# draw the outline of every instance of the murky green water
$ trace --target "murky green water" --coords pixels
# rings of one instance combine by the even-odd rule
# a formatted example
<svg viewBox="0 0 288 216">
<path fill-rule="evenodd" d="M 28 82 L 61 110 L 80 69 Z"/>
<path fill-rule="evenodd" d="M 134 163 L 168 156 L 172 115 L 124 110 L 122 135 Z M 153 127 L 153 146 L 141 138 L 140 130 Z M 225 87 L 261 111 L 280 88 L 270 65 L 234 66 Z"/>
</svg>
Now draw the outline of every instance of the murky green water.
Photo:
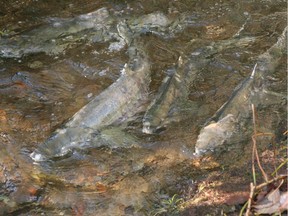
<svg viewBox="0 0 288 216">
<path fill-rule="evenodd" d="M 166 200 L 176 194 L 187 202 L 196 195 L 195 183 L 208 179 L 210 173 L 221 173 L 225 167 L 230 177 L 240 177 L 228 182 L 243 191 L 238 180 L 242 178 L 243 184 L 251 180 L 249 174 L 243 176 L 235 174 L 234 164 L 238 163 L 241 170 L 251 169 L 247 162 L 250 155 L 248 148 L 249 136 L 242 131 L 245 137 L 229 150 L 204 159 L 198 167 L 199 158 L 194 158 L 195 144 L 199 133 L 204 124 L 228 99 L 237 85 L 250 75 L 259 55 L 276 43 L 287 23 L 285 1 L 193 1 L 167 0 L 133 1 L 35 1 L 6 1 L 0 11 L 0 146 L 0 214 L 7 215 L 180 215 L 204 215 L 210 212 L 216 215 L 218 210 L 203 201 L 204 210 L 200 206 L 174 211 L 161 212 L 161 200 Z M 151 81 L 147 98 L 141 105 L 142 109 L 134 115 L 133 119 L 104 131 L 102 140 L 87 148 L 75 149 L 63 157 L 38 163 L 33 162 L 29 155 L 80 109 L 116 81 L 121 75 L 121 70 L 129 58 L 127 46 L 118 35 L 117 24 L 126 19 L 134 32 L 138 32 L 147 52 L 151 66 Z M 184 70 L 183 92 L 177 93 L 172 107 L 164 116 L 165 120 L 154 134 L 143 134 L 142 129 L 142 119 L 151 102 L 155 98 L 164 78 L 179 67 L 179 56 L 183 57 L 185 65 Z M 286 99 L 271 96 L 259 108 L 259 121 L 264 123 L 261 127 L 276 134 L 276 139 L 280 142 L 283 138 L 281 134 L 286 130 Z M 267 89 L 286 96 L 286 62 L 287 56 L 283 56 L 275 71 L 264 82 Z M 92 22 L 88 13 L 101 10 L 102 15 Z M 244 43 L 227 45 L 232 39 L 238 41 L 246 37 L 251 38 Z M 195 60 L 198 73 L 193 73 Z M 150 13 L 158 15 L 152 19 Z M 240 210 L 236 208 L 231 214 Z"/>
</svg>

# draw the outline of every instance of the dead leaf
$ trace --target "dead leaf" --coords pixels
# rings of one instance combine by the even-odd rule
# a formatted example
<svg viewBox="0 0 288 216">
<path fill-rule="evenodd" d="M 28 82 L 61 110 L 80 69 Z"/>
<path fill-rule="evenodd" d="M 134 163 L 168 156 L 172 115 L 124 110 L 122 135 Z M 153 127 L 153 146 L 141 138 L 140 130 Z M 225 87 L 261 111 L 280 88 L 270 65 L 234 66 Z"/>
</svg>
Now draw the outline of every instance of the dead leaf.
<svg viewBox="0 0 288 216">
<path fill-rule="evenodd" d="M 271 214 L 278 213 L 282 212 L 287 209 L 288 200 L 288 196 L 287 192 L 281 193 L 278 187 L 277 189 L 273 190 L 269 193 L 267 195 L 264 199 L 254 205 L 255 213 L 260 214 Z"/>
<path fill-rule="evenodd" d="M 280 196 L 280 212 L 285 212 L 283 211 L 288 210 L 288 191 L 284 192 L 282 192 Z"/>
<path fill-rule="evenodd" d="M 245 202 L 249 197 L 249 192 L 244 192 L 238 191 L 240 192 L 234 192 L 228 193 L 226 199 L 225 203 L 228 205 L 233 206 L 231 205 L 236 205 L 245 203 Z"/>
</svg>

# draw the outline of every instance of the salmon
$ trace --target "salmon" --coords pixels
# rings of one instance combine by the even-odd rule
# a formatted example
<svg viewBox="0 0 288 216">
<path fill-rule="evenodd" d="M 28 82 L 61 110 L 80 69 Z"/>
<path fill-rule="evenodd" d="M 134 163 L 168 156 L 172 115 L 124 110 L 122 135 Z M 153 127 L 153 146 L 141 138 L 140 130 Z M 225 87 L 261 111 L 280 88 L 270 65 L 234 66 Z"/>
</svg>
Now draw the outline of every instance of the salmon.
<svg viewBox="0 0 288 216">
<path fill-rule="evenodd" d="M 188 87 L 195 79 L 205 65 L 209 63 L 211 56 L 225 49 L 237 46 L 242 47 L 248 45 L 255 40 L 253 37 L 246 37 L 239 39 L 234 39 L 221 41 L 207 46 L 202 48 L 200 52 L 197 51 L 192 53 L 188 61 L 185 56 L 185 61 L 180 55 L 175 72 L 171 75 L 167 75 L 164 79 L 154 99 L 151 103 L 146 112 L 143 119 L 143 127 L 142 132 L 147 134 L 151 134 L 155 133 L 165 126 L 169 122 L 167 120 L 169 112 L 180 100 L 187 99 L 188 91 L 189 91 Z"/>
<path fill-rule="evenodd" d="M 77 112 L 61 129 L 56 130 L 54 134 L 37 148 L 30 156 L 36 161 L 42 161 L 50 158 L 66 156 L 73 148 L 79 148 L 89 146 L 95 137 L 101 133 L 104 128 L 112 124 L 117 125 L 124 122 L 133 116 L 142 109 L 142 107 L 148 96 L 150 77 L 150 65 L 148 57 L 141 42 L 141 39 L 137 38 L 133 39 L 126 39 L 131 42 L 128 50 L 129 56 L 129 62 L 124 67 L 118 80 L 97 96 L 91 101 Z M 125 34 L 130 36 L 133 34 Z"/>
<path fill-rule="evenodd" d="M 264 103 L 262 99 L 268 95 L 263 82 L 268 75 L 272 75 L 276 67 L 280 64 L 280 60 L 287 51 L 287 27 L 286 27 L 276 43 L 265 52 L 259 56 L 253 70 L 252 74 L 239 85 L 235 89 L 231 96 L 226 103 L 224 103 L 209 121 L 205 125 L 201 130 L 195 145 L 195 155 L 201 155 L 209 150 L 213 150 L 218 147 L 226 143 L 230 143 L 238 135 L 238 139 L 244 139 L 244 134 L 245 126 L 247 126 L 251 120 L 252 113 L 250 108 L 252 104 L 256 107 L 259 105 Z"/>
<path fill-rule="evenodd" d="M 12 36 L 5 38 L 1 38 L 0 43 L 0 56 L 8 58 L 20 58 L 25 55 L 33 53 L 45 52 L 47 54 L 52 55 L 56 55 L 63 52 L 67 48 L 76 43 L 80 40 L 87 39 L 91 41 L 95 41 L 98 33 L 104 35 L 103 31 L 110 28 L 113 21 L 110 17 L 108 10 L 106 8 L 102 8 L 90 13 L 81 15 L 71 19 L 52 18 L 45 24 L 37 28 L 22 34 Z M 109 35 L 110 39 L 112 36 L 110 33 Z"/>
<path fill-rule="evenodd" d="M 195 148 L 195 155 L 200 155 L 204 153 L 208 150 L 212 150 L 218 146 L 220 146 L 227 142 L 233 135 L 237 131 L 238 127 L 238 123 L 248 116 L 249 116 L 250 112 L 249 108 L 250 100 L 250 95 L 252 91 L 253 83 L 255 74 L 256 64 L 252 73 L 251 76 L 244 80 L 240 85 L 236 87 L 229 100 L 221 106 L 221 107 L 209 121 L 204 128 L 202 128 L 198 137 Z M 239 120 L 241 114 L 241 120 Z"/>
<path fill-rule="evenodd" d="M 181 86 L 185 77 L 185 73 L 183 60 L 180 55 L 178 62 L 178 66 L 176 70 L 173 75 L 169 75 L 164 79 L 157 95 L 148 108 L 144 116 L 143 121 L 143 127 L 142 131 L 147 134 L 151 134 L 155 132 L 162 127 L 165 120 L 172 105 L 176 99 L 182 96 L 181 90 Z"/>
</svg>

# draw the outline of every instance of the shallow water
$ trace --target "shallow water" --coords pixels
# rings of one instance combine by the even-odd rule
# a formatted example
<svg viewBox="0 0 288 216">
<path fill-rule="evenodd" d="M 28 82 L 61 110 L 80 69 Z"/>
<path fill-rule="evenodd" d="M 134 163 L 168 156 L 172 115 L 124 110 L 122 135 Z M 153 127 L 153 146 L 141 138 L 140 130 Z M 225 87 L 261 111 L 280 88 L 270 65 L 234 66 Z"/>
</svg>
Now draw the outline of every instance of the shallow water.
<svg viewBox="0 0 288 216">
<path fill-rule="evenodd" d="M 200 182 L 207 178 L 209 173 L 220 172 L 225 168 L 233 177 L 233 161 L 239 163 L 242 169 L 249 169 L 247 162 L 249 136 L 240 141 L 238 146 L 232 146 L 230 151 L 214 155 L 212 161 L 205 159 L 197 166 L 198 160 L 193 155 L 198 134 L 202 126 L 227 100 L 236 86 L 250 75 L 258 56 L 263 53 L 275 43 L 287 24 L 285 1 L 244 1 L 240 2 L 222 1 L 168 1 L 164 0 L 138 1 L 68 1 L 45 1 L 6 1 L 0 11 L 0 49 L 10 43 L 2 42 L 12 39 L 16 41 L 48 25 L 55 20 L 72 20 L 76 17 L 105 7 L 113 19 L 109 28 L 109 37 L 99 32 L 96 42 L 80 38 L 87 33 L 89 38 L 90 33 L 85 31 L 73 36 L 63 52 L 52 53 L 41 50 L 34 53 L 26 52 L 24 56 L 0 57 L 0 180 L 0 214 L 24 215 L 155 215 L 160 209 L 162 200 L 177 194 L 185 200 L 193 197 L 193 182 Z M 120 77 L 120 71 L 128 60 L 127 45 L 120 47 L 116 25 L 119 20 L 128 18 L 143 27 L 141 34 L 151 63 L 151 74 L 150 93 L 144 108 L 148 106 L 155 96 L 164 78 L 176 68 L 179 56 L 186 57 L 188 66 L 199 53 L 205 57 L 205 62 L 198 67 L 198 71 L 192 79 L 189 72 L 185 83 L 187 91 L 167 115 L 165 126 L 154 134 L 142 134 L 142 121 L 145 111 L 139 113 L 122 127 L 123 134 L 116 136 L 133 136 L 133 143 L 127 148 L 119 147 L 106 137 L 101 146 L 77 149 L 65 157 L 35 164 L 28 155 L 42 143 L 82 107 L 103 91 Z M 276 140 L 282 141 L 282 134 L 286 127 L 285 99 L 269 99 L 259 110 L 259 121 L 265 121 L 262 128 L 276 134 Z M 268 89 L 283 95 L 287 95 L 286 82 L 286 58 L 284 55 L 280 65 L 265 83 Z M 173 23 L 170 27 L 156 28 L 144 25 L 143 15 L 161 11 Z M 243 46 L 233 46 L 210 53 L 205 48 L 232 38 L 243 38 L 250 37 L 256 39 Z M 20 50 L 26 47 L 16 43 L 13 49 Z M 112 43 L 116 43 L 118 51 L 109 49 Z M 245 176 L 244 182 L 250 181 L 249 177 Z M 184 211 L 180 214 L 190 214 Z"/>
</svg>

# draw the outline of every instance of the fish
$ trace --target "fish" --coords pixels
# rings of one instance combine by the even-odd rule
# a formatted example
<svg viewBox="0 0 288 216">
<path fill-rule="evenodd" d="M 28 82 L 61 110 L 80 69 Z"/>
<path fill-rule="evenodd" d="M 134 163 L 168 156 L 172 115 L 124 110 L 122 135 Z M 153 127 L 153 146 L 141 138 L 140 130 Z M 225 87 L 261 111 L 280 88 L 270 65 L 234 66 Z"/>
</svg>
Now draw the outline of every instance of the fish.
<svg viewBox="0 0 288 216">
<path fill-rule="evenodd" d="M 66 49 L 73 47 L 81 42 L 90 43 L 105 42 L 112 41 L 108 48 L 109 52 L 118 51 L 124 47 L 125 45 L 119 36 L 119 32 L 116 31 L 114 23 L 118 23 L 117 16 L 115 17 L 105 6 L 95 11 L 85 14 L 83 14 L 71 19 L 55 18 L 50 18 L 41 26 L 30 31 L 15 35 L 9 35 L 1 38 L 0 43 L 0 57 L 9 58 L 20 58 L 29 54 L 42 52 L 52 56 L 64 53 Z M 169 27 L 175 23 L 180 22 L 176 19 L 174 20 L 169 18 L 162 13 L 157 12 L 137 17 L 127 18 L 127 22 L 128 22 L 132 31 L 140 34 L 151 32 L 158 35 L 169 35 L 177 26 L 170 29 Z"/>
<path fill-rule="evenodd" d="M 278 65 L 280 60 L 283 55 L 287 54 L 287 30 L 288 26 L 286 26 L 283 31 L 281 35 L 279 37 L 276 43 L 272 46 L 265 52 L 259 56 L 257 61 L 258 63 L 258 67 L 261 75 L 264 79 L 268 75 L 272 75 Z"/>
<path fill-rule="evenodd" d="M 150 80 L 150 62 L 140 38 L 137 37 L 126 41 L 130 41 L 130 47 L 128 48 L 129 62 L 125 64 L 121 72 L 121 76 L 110 86 L 77 112 L 62 128 L 56 130 L 55 133 L 44 142 L 38 146 L 36 150 L 29 155 L 35 161 L 44 161 L 51 158 L 63 157 L 69 153 L 74 148 L 88 147 L 94 139 L 99 135 L 104 128 L 113 124 L 115 125 L 119 125 L 127 120 L 143 109 L 142 106 L 148 97 Z M 125 34 L 131 36 L 134 34 Z"/>
<path fill-rule="evenodd" d="M 185 74 L 183 58 L 180 56 L 178 60 L 178 65 L 176 71 L 171 75 L 167 75 L 166 78 L 162 81 L 162 85 L 159 89 L 158 93 L 148 108 L 143 118 L 143 127 L 142 132 L 148 134 L 152 134 L 162 127 L 171 107 L 175 100 L 181 96 L 181 85 L 183 84 L 183 80 L 185 76 Z"/>
<path fill-rule="evenodd" d="M 203 128 L 198 136 L 194 155 L 197 156 L 201 155 L 207 151 L 212 150 L 219 146 L 222 146 L 230 139 L 237 128 L 237 119 L 231 114 L 229 114 L 216 122 L 212 122 Z"/>
<path fill-rule="evenodd" d="M 104 7 L 90 13 L 81 15 L 71 19 L 52 18 L 40 27 L 19 35 L 13 35 L 9 37 L 3 37 L 0 41 L 0 56 L 7 58 L 20 58 L 25 55 L 35 53 L 43 52 L 49 55 L 56 55 L 63 52 L 67 48 L 81 40 L 86 39 L 92 41 L 96 40 L 97 34 L 102 34 L 101 41 L 113 38 L 113 34 L 106 34 L 111 27 L 113 21 L 110 17 L 108 10 Z M 106 39 L 102 37 L 105 35 Z"/>
<path fill-rule="evenodd" d="M 168 74 L 163 80 L 161 85 L 154 99 L 150 104 L 143 118 L 143 125 L 142 132 L 147 134 L 151 134 L 155 133 L 164 127 L 168 124 L 167 120 L 169 113 L 174 106 L 179 102 L 186 99 L 189 91 L 188 86 L 194 81 L 201 70 L 205 65 L 209 63 L 214 55 L 222 50 L 237 46 L 240 47 L 246 46 L 255 41 L 255 38 L 251 37 L 245 37 L 240 39 L 236 39 L 226 40 L 211 44 L 200 49 L 200 51 L 196 51 L 190 54 L 189 59 L 187 57 L 183 58 L 184 55 L 180 56 L 177 63 L 177 67 L 174 73 L 171 75 Z M 193 106 L 189 108 L 193 110 Z"/>
<path fill-rule="evenodd" d="M 244 115 L 244 113 L 247 114 L 247 107 L 249 107 L 251 95 L 253 90 L 253 85 L 256 71 L 257 63 L 256 63 L 250 76 L 242 81 L 234 90 L 230 97 L 218 110 L 211 119 L 211 121 L 217 121 L 227 116 L 228 115 L 233 113 L 234 118 L 238 118 L 240 114 Z"/>
<path fill-rule="evenodd" d="M 266 52 L 258 56 L 257 61 L 250 76 L 240 83 L 235 89 L 228 100 L 224 103 L 208 121 L 200 131 L 195 146 L 195 151 L 194 155 L 198 156 L 210 151 L 214 151 L 214 149 L 226 143 L 230 143 L 234 140 L 244 139 L 245 134 L 243 130 L 247 130 L 247 126 L 251 121 L 251 116 L 252 112 L 251 107 L 252 103 L 256 107 L 264 103 L 264 99 L 268 93 L 265 88 L 265 79 L 268 75 L 272 75 L 276 67 L 280 64 L 280 60 L 287 51 L 287 28 L 286 26 L 275 44 L 270 47 Z"/>
<path fill-rule="evenodd" d="M 251 75 L 247 78 L 239 85 L 235 89 L 230 97 L 218 110 L 213 117 L 209 119 L 209 123 L 206 123 L 206 126 L 202 128 L 196 142 L 195 149 L 195 155 L 201 155 L 209 150 L 212 150 L 217 147 L 222 145 L 230 140 L 234 133 L 238 132 L 238 127 L 240 115 L 242 119 L 249 117 L 250 112 L 249 108 L 250 100 L 250 94 L 252 93 L 253 83 L 255 75 L 256 69 L 257 64 L 256 64 Z"/>
</svg>

